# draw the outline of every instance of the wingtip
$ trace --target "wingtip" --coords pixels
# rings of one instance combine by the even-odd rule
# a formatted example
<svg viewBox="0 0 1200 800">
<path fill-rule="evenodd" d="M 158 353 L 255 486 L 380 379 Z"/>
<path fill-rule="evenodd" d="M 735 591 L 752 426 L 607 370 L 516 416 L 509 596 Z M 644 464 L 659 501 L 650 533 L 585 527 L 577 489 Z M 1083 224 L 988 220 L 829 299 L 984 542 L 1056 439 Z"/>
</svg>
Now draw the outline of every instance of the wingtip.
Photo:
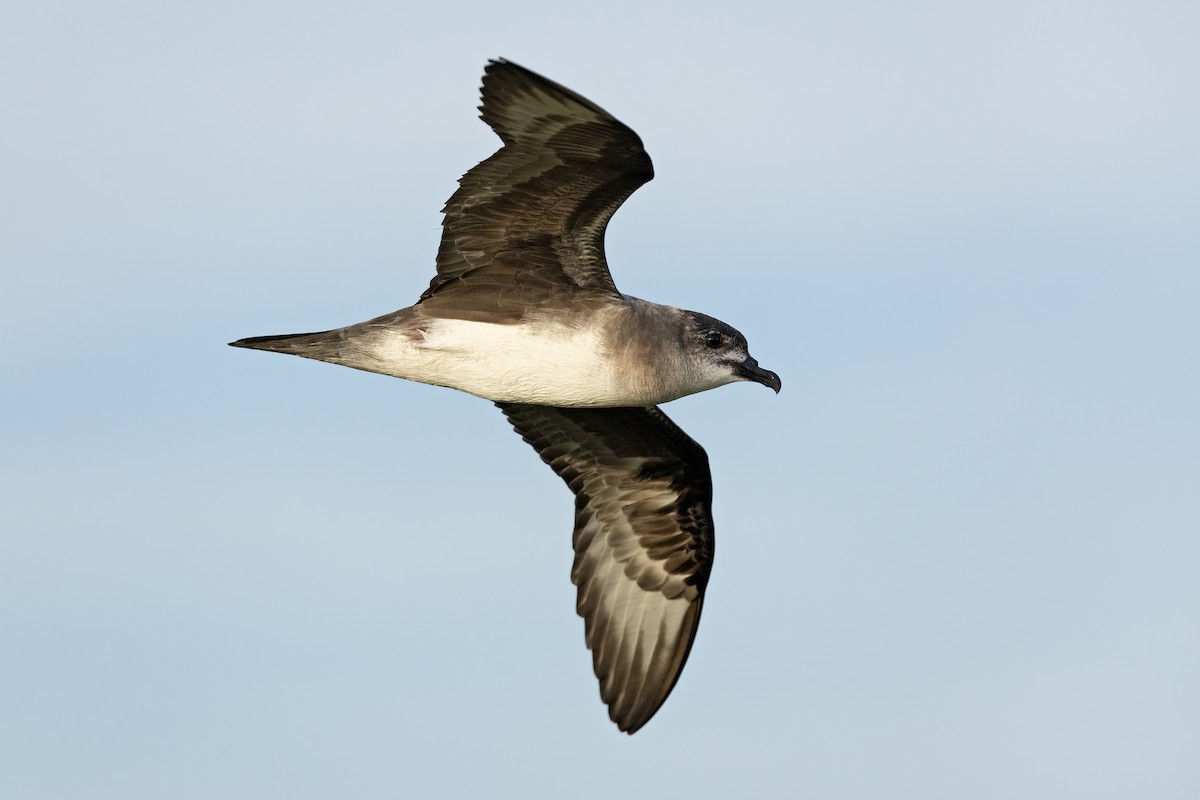
<svg viewBox="0 0 1200 800">
<path fill-rule="evenodd" d="M 621 733 L 623 733 L 628 736 L 632 736 L 642 729 L 642 728 L 648 720 L 632 725 L 624 725 L 619 722 L 615 723 Z"/>
<path fill-rule="evenodd" d="M 610 720 L 615 724 L 621 733 L 632 736 L 644 728 L 655 716 L 661 708 L 661 703 L 648 713 L 643 710 L 639 713 L 627 712 L 620 720 L 614 716 L 611 705 L 609 711 Z"/>
</svg>

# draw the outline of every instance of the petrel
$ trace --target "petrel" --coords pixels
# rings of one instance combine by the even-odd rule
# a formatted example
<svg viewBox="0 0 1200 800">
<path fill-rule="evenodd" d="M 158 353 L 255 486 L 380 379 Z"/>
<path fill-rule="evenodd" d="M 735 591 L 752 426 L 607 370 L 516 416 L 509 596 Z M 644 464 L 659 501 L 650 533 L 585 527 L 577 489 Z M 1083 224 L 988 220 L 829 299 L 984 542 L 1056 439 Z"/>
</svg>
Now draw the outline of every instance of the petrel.
<svg viewBox="0 0 1200 800">
<path fill-rule="evenodd" d="M 634 191 L 653 177 L 652 163 L 635 132 L 585 97 L 503 58 L 488 63 L 483 76 L 481 117 L 504 142 L 496 153 L 466 173 L 446 205 L 435 275 L 415 305 L 373 319 L 326 332 L 245 338 L 231 345 L 290 354 L 459 390 L 493 401 L 576 496 L 572 578 L 602 698 L 619 730 L 634 734 L 657 712 L 678 680 L 696 633 L 714 552 L 710 472 L 706 452 L 656 405 L 736 381 L 753 381 L 779 392 L 780 376 L 758 366 L 740 332 L 713 317 L 624 295 L 615 286 L 604 255 L 604 234 L 611 216 Z"/>
</svg>

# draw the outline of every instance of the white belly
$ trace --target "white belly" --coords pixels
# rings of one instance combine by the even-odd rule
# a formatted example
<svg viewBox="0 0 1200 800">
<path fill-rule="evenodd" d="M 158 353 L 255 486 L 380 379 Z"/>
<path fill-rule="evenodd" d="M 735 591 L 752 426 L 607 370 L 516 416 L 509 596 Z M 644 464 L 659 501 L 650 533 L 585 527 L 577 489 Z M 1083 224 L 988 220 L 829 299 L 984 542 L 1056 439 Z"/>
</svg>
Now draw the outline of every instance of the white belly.
<svg viewBox="0 0 1200 800">
<path fill-rule="evenodd" d="M 382 368 L 377 371 L 415 381 L 450 387 L 493 401 L 570 407 L 646 405 L 664 400 L 648 396 L 637 376 L 621 375 L 607 357 L 607 351 L 594 328 L 586 333 L 565 326 L 549 328 L 539 325 L 536 335 L 525 325 L 504 325 L 445 319 L 428 319 L 420 327 L 423 338 L 408 332 L 391 331 L 384 334 L 372 349 Z"/>
</svg>

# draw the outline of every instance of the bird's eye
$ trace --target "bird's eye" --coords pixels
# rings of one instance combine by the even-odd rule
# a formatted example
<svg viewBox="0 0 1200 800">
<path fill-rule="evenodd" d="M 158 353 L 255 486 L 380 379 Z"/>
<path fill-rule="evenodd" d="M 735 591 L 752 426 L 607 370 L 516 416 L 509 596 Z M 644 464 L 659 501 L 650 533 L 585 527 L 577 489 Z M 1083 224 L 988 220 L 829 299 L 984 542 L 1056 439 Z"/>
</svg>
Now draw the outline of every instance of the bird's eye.
<svg viewBox="0 0 1200 800">
<path fill-rule="evenodd" d="M 724 342 L 724 337 L 719 333 L 715 331 L 710 331 L 705 334 L 705 343 L 707 347 L 715 349 L 721 347 Z"/>
</svg>

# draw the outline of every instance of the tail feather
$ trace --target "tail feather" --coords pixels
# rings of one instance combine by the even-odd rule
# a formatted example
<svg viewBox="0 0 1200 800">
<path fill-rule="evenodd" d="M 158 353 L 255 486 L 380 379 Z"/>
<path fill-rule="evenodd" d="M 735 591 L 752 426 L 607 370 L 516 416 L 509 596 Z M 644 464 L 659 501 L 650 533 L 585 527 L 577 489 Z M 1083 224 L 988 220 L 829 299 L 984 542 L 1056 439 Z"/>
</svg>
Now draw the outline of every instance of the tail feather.
<svg viewBox="0 0 1200 800">
<path fill-rule="evenodd" d="M 341 350 L 343 340 L 340 329 L 322 332 L 251 337 L 242 339 L 229 343 L 233 347 L 253 349 L 284 353 L 320 360 L 329 360 Z"/>
<path fill-rule="evenodd" d="M 366 322 L 321 332 L 251 337 L 228 343 L 235 347 L 282 353 L 378 373 L 407 377 L 407 373 L 395 372 L 400 368 L 396 361 L 396 337 L 403 337 L 407 328 L 411 327 L 412 309 L 403 309 Z"/>
</svg>

